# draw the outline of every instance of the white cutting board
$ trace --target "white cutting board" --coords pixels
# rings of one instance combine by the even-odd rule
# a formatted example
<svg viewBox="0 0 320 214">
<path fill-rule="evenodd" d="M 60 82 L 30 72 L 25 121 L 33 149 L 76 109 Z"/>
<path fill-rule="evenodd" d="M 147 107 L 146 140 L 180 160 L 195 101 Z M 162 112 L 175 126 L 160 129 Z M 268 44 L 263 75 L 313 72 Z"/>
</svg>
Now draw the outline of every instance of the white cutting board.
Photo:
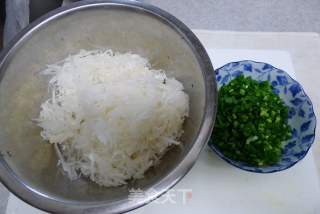
<svg viewBox="0 0 320 214">
<path fill-rule="evenodd" d="M 129 213 L 132 214 L 180 213 L 187 214 L 202 213 L 253 214 L 257 213 L 262 214 L 282 214 L 286 213 L 295 214 L 315 214 L 320 213 L 320 190 L 318 176 L 315 165 L 313 156 L 311 150 L 303 160 L 291 168 L 281 172 L 269 174 L 258 174 L 243 171 L 232 166 L 223 161 L 207 147 L 202 152 L 200 158 L 188 174 L 172 189 L 170 193 L 159 198 L 158 200 Z M 215 69 L 220 67 L 229 62 L 244 60 L 251 60 L 259 62 L 266 62 L 289 73 L 293 77 L 295 77 L 292 62 L 289 53 L 285 51 L 269 50 L 251 50 L 207 49 Z M 6 214 L 43 214 L 43 212 L 28 205 L 10 193 Z"/>
</svg>

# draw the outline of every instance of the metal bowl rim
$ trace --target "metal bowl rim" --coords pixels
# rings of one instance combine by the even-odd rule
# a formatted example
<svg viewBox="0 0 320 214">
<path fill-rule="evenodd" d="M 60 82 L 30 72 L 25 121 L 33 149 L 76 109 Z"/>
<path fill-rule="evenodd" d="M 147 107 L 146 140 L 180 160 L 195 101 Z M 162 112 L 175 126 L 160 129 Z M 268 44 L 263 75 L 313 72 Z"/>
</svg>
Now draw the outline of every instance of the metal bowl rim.
<svg viewBox="0 0 320 214">
<path fill-rule="evenodd" d="M 107 1 L 103 0 L 91 0 L 77 2 L 54 10 L 38 19 L 26 27 L 17 34 L 0 53 L 0 68 L 4 66 L 19 50 L 19 49 L 38 29 L 46 26 L 57 19 L 74 12 L 80 11 L 92 7 L 104 7 L 112 5 L 118 7 L 128 7 L 144 11 L 144 12 L 155 15 L 159 19 L 163 20 L 167 24 L 174 28 L 185 40 L 197 58 L 201 68 L 205 84 L 205 96 L 204 116 L 201 122 L 201 128 L 198 132 L 193 146 L 185 157 L 183 161 L 166 176 L 162 180 L 155 184 L 154 188 L 159 190 L 158 194 L 150 195 L 149 197 L 128 206 L 129 202 L 127 198 L 107 204 L 95 203 L 72 203 L 58 200 L 49 197 L 28 186 L 20 180 L 10 168 L 2 156 L 0 156 L 0 178 L 3 184 L 14 194 L 25 202 L 45 211 L 52 212 L 66 212 L 77 211 L 81 213 L 97 210 L 108 210 L 108 212 L 124 212 L 132 210 L 142 206 L 155 199 L 166 192 L 185 176 L 195 163 L 201 151 L 208 141 L 214 124 L 217 108 L 217 86 L 213 68 L 209 57 L 204 47 L 192 31 L 184 24 L 179 20 L 164 10 L 143 2 L 128 0 L 122 0 L 118 1 L 114 0 Z M 0 76 L 0 82 L 5 73 L 1 71 Z"/>
</svg>

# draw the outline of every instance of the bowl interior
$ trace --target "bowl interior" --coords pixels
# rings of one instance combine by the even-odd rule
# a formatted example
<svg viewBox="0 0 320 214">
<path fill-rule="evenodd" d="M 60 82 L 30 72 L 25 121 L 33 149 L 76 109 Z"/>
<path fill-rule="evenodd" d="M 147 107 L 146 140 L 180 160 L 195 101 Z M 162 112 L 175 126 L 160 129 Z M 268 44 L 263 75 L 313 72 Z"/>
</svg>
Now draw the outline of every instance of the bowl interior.
<svg viewBox="0 0 320 214">
<path fill-rule="evenodd" d="M 146 189 L 151 187 L 169 174 L 172 170 L 178 166 L 191 149 L 199 133 L 204 115 L 205 103 L 206 96 L 204 79 L 201 66 L 190 42 L 170 21 L 152 12 L 133 6 L 121 7 L 117 4 L 103 5 L 104 6 L 92 4 L 88 7 L 77 7 L 62 11 L 41 22 L 39 21 L 33 24 L 33 28 L 17 41 L 10 51 L 5 55 L 0 68 L 0 124 L 2 128 L 0 132 L 0 146 L 4 164 L 8 165 L 10 173 L 14 173 L 18 181 L 41 194 L 49 198 L 62 200 L 66 202 L 103 203 L 120 200 L 127 197 L 129 188 Z M 38 116 L 40 109 L 40 105 L 48 96 L 47 84 L 49 79 L 37 73 L 48 65 L 61 60 L 72 54 L 78 53 L 80 49 L 90 50 L 97 49 L 104 50 L 111 49 L 121 53 L 131 51 L 148 58 L 152 68 L 166 70 L 168 76 L 173 76 L 184 84 L 185 90 L 190 95 L 190 116 L 184 124 L 184 133 L 182 137 L 183 146 L 175 147 L 166 154 L 158 166 L 148 171 L 145 178 L 131 183 L 127 186 L 108 188 L 102 188 L 86 179 L 80 179 L 71 183 L 57 165 L 57 160 L 52 146 L 40 138 L 40 130 L 32 119 Z"/>
</svg>

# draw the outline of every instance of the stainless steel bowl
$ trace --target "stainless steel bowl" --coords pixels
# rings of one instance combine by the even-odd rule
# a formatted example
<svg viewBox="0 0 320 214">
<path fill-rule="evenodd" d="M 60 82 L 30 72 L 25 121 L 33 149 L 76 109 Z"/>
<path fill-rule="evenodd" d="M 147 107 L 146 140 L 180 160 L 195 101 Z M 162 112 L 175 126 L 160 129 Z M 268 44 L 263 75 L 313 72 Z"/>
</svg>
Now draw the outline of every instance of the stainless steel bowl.
<svg viewBox="0 0 320 214">
<path fill-rule="evenodd" d="M 173 16 L 158 8 L 138 1 L 83 1 L 58 9 L 39 19 L 20 32 L 6 48 L 1 52 L 0 59 L 0 130 L 0 177 L 5 186 L 12 192 L 26 202 L 45 211 L 64 213 L 89 213 L 96 212 L 111 213 L 128 211 L 144 205 L 164 193 L 179 181 L 191 168 L 208 140 L 214 123 L 217 105 L 216 80 L 210 60 L 204 48 L 196 37 L 186 26 Z M 47 86 L 48 80 L 37 73 L 47 65 L 65 58 L 69 55 L 77 53 L 81 49 L 112 49 L 119 52 L 126 52 L 131 51 L 148 58 L 152 67 L 166 69 L 168 76 L 174 76 L 181 81 L 190 97 L 190 116 L 184 124 L 184 133 L 182 137 L 183 146 L 175 147 L 166 154 L 158 166 L 148 171 L 145 178 L 131 182 L 126 186 L 110 188 L 100 187 L 84 178 L 70 182 L 57 165 L 56 155 L 51 145 L 41 140 L 39 129 L 32 120 L 39 114 L 41 104 L 48 96 Z M 138 201 L 130 201 L 128 197 L 131 188 L 146 191 L 151 189 L 153 193 Z"/>
</svg>

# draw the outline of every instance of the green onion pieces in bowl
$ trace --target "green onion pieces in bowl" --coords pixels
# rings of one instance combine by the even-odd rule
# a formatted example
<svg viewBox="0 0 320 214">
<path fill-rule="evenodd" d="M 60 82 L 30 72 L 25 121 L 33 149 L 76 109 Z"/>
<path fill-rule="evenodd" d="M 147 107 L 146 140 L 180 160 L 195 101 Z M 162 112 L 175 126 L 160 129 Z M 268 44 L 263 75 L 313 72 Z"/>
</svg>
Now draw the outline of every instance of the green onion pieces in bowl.
<svg viewBox="0 0 320 214">
<path fill-rule="evenodd" d="M 253 166 L 261 166 L 275 163 L 279 160 L 281 153 L 281 143 L 291 138 L 291 127 L 288 123 L 288 113 L 290 109 L 284 103 L 277 93 L 273 93 L 274 87 L 267 81 L 259 82 L 249 77 L 245 78 L 243 74 L 221 87 L 218 96 L 218 108 L 215 126 L 211 138 L 212 142 L 221 152 L 225 156 L 230 159 L 243 162 Z"/>
</svg>

